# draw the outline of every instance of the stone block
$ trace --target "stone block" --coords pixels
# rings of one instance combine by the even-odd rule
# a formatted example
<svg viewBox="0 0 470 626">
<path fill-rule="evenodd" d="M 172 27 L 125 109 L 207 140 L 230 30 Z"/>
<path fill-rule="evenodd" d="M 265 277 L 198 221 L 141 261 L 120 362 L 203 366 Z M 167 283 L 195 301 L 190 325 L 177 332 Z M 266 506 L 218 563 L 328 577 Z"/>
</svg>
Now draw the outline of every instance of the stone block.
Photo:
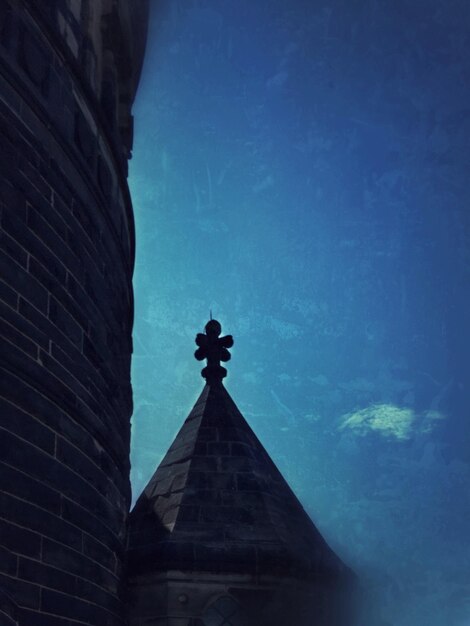
<svg viewBox="0 0 470 626">
<path fill-rule="evenodd" d="M 3 518 L 8 522 L 13 524 L 17 523 L 23 525 L 27 524 L 32 531 L 42 535 L 55 537 L 57 540 L 77 549 L 81 549 L 82 541 L 82 532 L 76 527 L 63 521 L 57 513 L 51 513 L 44 509 L 18 498 L 14 495 L 3 492 L 0 495 L 0 504 Z"/>
<path fill-rule="evenodd" d="M 30 32 L 24 26 L 20 32 L 19 59 L 21 65 L 30 79 L 40 90 L 43 95 L 47 95 L 48 78 L 51 65 L 51 55 L 47 53 L 45 47 L 36 35 Z"/>
<path fill-rule="evenodd" d="M 123 615 L 125 610 L 121 602 L 116 597 L 116 596 L 81 578 L 77 578 L 76 594 L 78 598 L 85 600 L 101 607 L 107 611 L 116 615 Z"/>
<path fill-rule="evenodd" d="M 43 588 L 41 595 L 41 610 L 46 613 L 63 616 L 73 619 L 88 623 L 95 619 L 98 612 L 95 606 L 78 598 L 49 589 Z"/>
<path fill-rule="evenodd" d="M 43 563 L 93 582 L 104 589 L 108 589 L 111 593 L 116 591 L 118 582 L 116 578 L 109 572 L 87 557 L 80 553 L 50 539 L 44 538 L 43 542 L 42 559 Z"/>
<path fill-rule="evenodd" d="M 117 534 L 111 531 L 100 517 L 93 514 L 78 503 L 66 497 L 62 497 L 62 515 L 65 520 L 73 522 L 80 519 L 80 525 L 82 529 L 86 534 L 105 545 L 115 554 L 119 555 L 122 550 L 122 545 Z M 91 557 L 93 555 L 87 553 L 84 548 L 84 553 Z M 89 546 L 93 544 L 88 544 L 88 553 L 91 549 Z"/>
<path fill-rule="evenodd" d="M 18 295 L 16 291 L 1 280 L 0 285 L 0 301 L 8 305 L 12 309 L 16 308 L 18 301 Z"/>
<path fill-rule="evenodd" d="M 12 260 L 26 269 L 28 264 L 28 256 L 27 251 L 5 232 L 0 230 L 0 249 L 9 256 Z"/>
<path fill-rule="evenodd" d="M 18 564 L 18 556 L 6 548 L 0 545 L 0 573 L 5 574 L 11 577 L 16 576 Z M 0 597 L 0 606 L 1 604 L 1 595 Z"/>
<path fill-rule="evenodd" d="M 0 407 L 2 428 L 16 434 L 24 440 L 29 441 L 48 454 L 53 455 L 55 451 L 55 442 L 56 436 L 51 428 L 17 406 L 0 397 Z"/>
<path fill-rule="evenodd" d="M 7 4 L 2 4 L 0 8 L 0 44 L 6 48 L 9 48 L 12 32 L 12 11 L 11 7 Z"/>
<path fill-rule="evenodd" d="M 41 536 L 25 528 L 23 528 L 15 524 L 0 519 L 0 535 L 2 539 L 2 544 L 8 547 L 11 552 L 37 559 L 40 558 L 41 552 Z"/>
<path fill-rule="evenodd" d="M 23 352 L 35 360 L 38 358 L 38 345 L 30 339 L 24 334 L 19 331 L 11 324 L 0 318 L 0 335 L 9 342 L 19 348 Z"/>
<path fill-rule="evenodd" d="M 0 274 L 5 282 L 14 289 L 41 312 L 46 313 L 48 308 L 48 293 L 41 284 L 28 273 L 25 268 L 15 262 L 4 252 L 0 249 Z"/>
<path fill-rule="evenodd" d="M 23 609 L 21 613 L 21 626 L 75 626 L 84 624 L 84 622 L 71 621 L 63 617 L 55 617 L 49 614 L 46 615 L 38 611 L 27 610 Z"/>
<path fill-rule="evenodd" d="M 230 444 L 223 442 L 208 442 L 207 445 L 207 455 L 221 456 L 221 457 L 230 455 Z"/>
<path fill-rule="evenodd" d="M 69 574 L 65 571 L 54 568 L 38 561 L 20 557 L 18 567 L 18 576 L 23 580 L 33 583 L 39 581 L 46 587 L 71 595 L 75 595 L 77 591 L 77 580 L 75 576 Z"/>
<path fill-rule="evenodd" d="M 32 256 L 29 267 L 32 274 L 35 278 L 39 279 L 45 275 L 44 272 L 47 271 L 49 277 L 47 287 L 54 280 L 61 285 L 65 285 L 66 273 L 66 269 L 57 256 L 58 248 L 51 249 L 45 245 L 43 241 L 35 236 L 31 237 L 31 232 L 25 221 L 21 216 L 21 211 L 18 215 L 14 208 L 6 207 L 2 216 L 2 227 L 9 235 L 23 246 Z M 41 264 L 42 268 L 35 270 L 37 262 Z M 31 260 L 33 265 L 31 268 Z"/>
<path fill-rule="evenodd" d="M 5 574 L 0 574 L 0 588 L 3 588 L 15 601 L 18 606 L 33 609 L 39 609 L 40 601 L 40 587 L 37 585 L 4 575 Z"/>
<path fill-rule="evenodd" d="M 98 563 L 103 567 L 109 570 L 110 572 L 115 573 L 117 561 L 116 562 L 117 557 L 116 550 L 121 551 L 121 546 L 116 543 L 118 542 L 112 542 L 115 546 L 115 551 L 109 546 L 109 542 L 105 543 L 100 542 L 90 535 L 85 534 L 83 537 L 83 553 L 90 558 Z"/>
<path fill-rule="evenodd" d="M 75 125 L 74 136 L 75 142 L 80 152 L 86 161 L 89 167 L 93 167 L 96 148 L 97 144 L 96 137 L 92 131 L 89 124 L 81 112 L 77 111 L 75 115 Z"/>
<path fill-rule="evenodd" d="M 78 347 L 82 347 L 83 335 L 83 328 L 79 325 L 65 308 L 55 298 L 51 298 L 50 300 L 48 316 L 51 322 L 73 343 Z"/>
</svg>

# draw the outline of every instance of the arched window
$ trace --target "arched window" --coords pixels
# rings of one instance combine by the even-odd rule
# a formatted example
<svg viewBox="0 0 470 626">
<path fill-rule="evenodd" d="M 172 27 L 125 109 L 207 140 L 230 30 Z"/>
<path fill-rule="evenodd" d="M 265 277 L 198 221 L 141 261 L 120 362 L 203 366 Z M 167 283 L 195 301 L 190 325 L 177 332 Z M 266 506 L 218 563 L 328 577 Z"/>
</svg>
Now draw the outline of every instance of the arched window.
<svg viewBox="0 0 470 626">
<path fill-rule="evenodd" d="M 242 618 L 241 606 L 231 597 L 229 595 L 220 597 L 205 610 L 202 621 L 205 626 L 244 626 L 244 622 Z"/>
</svg>

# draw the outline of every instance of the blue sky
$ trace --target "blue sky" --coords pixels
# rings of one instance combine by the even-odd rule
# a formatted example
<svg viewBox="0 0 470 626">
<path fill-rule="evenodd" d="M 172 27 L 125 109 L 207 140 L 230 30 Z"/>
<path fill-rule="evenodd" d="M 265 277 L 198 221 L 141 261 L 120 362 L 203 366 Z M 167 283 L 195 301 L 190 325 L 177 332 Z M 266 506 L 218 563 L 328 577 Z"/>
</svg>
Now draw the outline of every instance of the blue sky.
<svg viewBox="0 0 470 626">
<path fill-rule="evenodd" d="M 134 345 L 133 489 L 139 494 L 202 390 L 201 365 L 193 358 L 195 333 L 202 331 L 210 310 L 235 339 L 226 387 L 330 544 L 361 575 L 384 626 L 466 626 L 470 623 L 469 562 L 469 335 L 470 221 L 468 171 L 470 159 L 470 5 L 464 1 L 372 0 L 290 1 L 164 0 L 154 4 L 144 71 L 134 109 L 136 130 L 130 177 L 137 229 L 136 298 Z"/>
</svg>

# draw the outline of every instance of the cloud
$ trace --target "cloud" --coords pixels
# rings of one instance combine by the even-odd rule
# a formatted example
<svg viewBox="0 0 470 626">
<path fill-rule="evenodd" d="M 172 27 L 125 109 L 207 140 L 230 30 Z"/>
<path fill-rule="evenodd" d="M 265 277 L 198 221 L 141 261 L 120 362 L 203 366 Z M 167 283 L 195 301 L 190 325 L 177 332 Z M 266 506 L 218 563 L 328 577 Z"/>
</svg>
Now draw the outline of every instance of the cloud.
<svg viewBox="0 0 470 626">
<path fill-rule="evenodd" d="M 444 415 L 437 411 L 428 411 L 422 414 L 417 414 L 413 409 L 406 407 L 401 407 L 390 404 L 374 404 L 365 408 L 342 416 L 340 430 L 348 429 L 363 437 L 369 432 L 374 431 L 386 438 L 394 438 L 401 441 L 410 439 L 414 432 L 427 433 L 432 431 L 437 421 L 444 419 Z"/>
</svg>

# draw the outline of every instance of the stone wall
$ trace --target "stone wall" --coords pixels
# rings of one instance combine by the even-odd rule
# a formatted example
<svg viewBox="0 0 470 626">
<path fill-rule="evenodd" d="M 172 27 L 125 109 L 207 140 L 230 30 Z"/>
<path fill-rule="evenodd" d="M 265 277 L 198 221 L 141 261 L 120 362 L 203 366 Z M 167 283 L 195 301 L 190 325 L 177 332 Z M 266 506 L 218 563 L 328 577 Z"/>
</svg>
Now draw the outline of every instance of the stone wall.
<svg viewBox="0 0 470 626">
<path fill-rule="evenodd" d="M 129 473 L 129 423 L 132 406 L 129 368 L 133 314 L 132 277 L 134 253 L 133 217 L 126 177 L 132 142 L 132 118 L 130 111 L 140 71 L 146 27 L 146 1 L 50 0 L 46 2 L 5 0 L 0 5 L 0 374 L 0 619 L 15 624 L 12 607 L 18 606 L 21 626 L 64 626 L 70 623 L 113 626 L 124 623 L 120 596 L 123 547 L 130 496 Z"/>
</svg>

